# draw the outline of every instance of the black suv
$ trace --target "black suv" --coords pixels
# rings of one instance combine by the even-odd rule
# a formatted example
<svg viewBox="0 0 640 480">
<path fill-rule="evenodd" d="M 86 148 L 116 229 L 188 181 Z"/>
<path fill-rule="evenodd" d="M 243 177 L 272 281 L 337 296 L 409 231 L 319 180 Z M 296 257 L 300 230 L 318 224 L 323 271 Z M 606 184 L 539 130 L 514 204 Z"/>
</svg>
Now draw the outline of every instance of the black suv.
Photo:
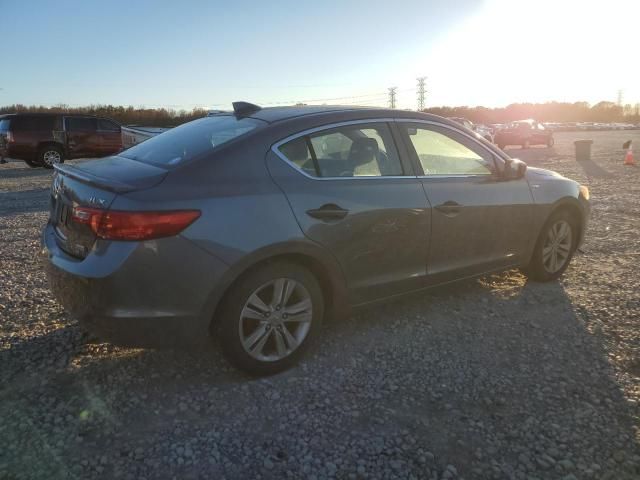
<svg viewBox="0 0 640 480">
<path fill-rule="evenodd" d="M 19 113 L 0 116 L 0 158 L 11 158 L 24 160 L 29 166 L 52 168 L 54 164 L 61 163 L 66 159 L 85 157 L 101 157 L 113 154 L 122 150 L 121 126 L 112 120 L 88 115 L 60 114 L 56 113 L 26 114 Z"/>
</svg>

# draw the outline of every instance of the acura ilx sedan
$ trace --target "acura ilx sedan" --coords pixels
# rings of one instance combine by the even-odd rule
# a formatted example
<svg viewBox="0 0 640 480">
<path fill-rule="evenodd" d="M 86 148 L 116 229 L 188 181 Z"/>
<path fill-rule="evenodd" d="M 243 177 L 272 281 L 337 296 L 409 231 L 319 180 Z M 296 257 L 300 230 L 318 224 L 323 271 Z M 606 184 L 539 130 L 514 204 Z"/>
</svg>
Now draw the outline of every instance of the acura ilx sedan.
<svg viewBox="0 0 640 480">
<path fill-rule="evenodd" d="M 350 309 L 451 281 L 517 267 L 539 282 L 554 280 L 563 273 L 584 236 L 589 210 L 588 189 L 551 171 L 528 167 L 451 120 L 410 111 L 325 106 L 264 108 L 238 101 L 233 112 L 216 114 L 176 127 L 115 156 L 76 165 L 57 165 L 52 183 L 50 217 L 43 234 L 43 249 L 52 290 L 68 312 L 99 337 L 126 345 L 196 342 L 213 336 L 231 363 L 253 374 L 271 374 L 296 362 L 319 334 L 323 318 L 344 316 Z"/>
</svg>

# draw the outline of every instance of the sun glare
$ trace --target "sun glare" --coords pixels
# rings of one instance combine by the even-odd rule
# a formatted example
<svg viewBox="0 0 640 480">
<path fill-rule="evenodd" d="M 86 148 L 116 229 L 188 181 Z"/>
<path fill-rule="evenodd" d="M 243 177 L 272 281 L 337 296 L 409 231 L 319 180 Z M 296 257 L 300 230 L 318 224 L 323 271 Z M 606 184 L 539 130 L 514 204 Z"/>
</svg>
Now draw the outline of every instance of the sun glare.
<svg viewBox="0 0 640 480">
<path fill-rule="evenodd" d="M 585 101 L 615 100 L 617 89 L 623 89 L 626 102 L 633 103 L 640 101 L 640 91 L 636 85 L 639 72 L 638 64 L 630 54 L 635 43 L 632 19 L 637 18 L 640 11 L 640 2 L 615 0 L 605 2 L 572 0 L 560 1 L 542 0 L 534 2 L 524 1 L 489 0 L 478 14 L 469 18 L 433 46 L 423 62 L 429 75 L 431 97 L 430 104 L 442 104 L 499 106 L 514 102 L 573 101 Z"/>
</svg>

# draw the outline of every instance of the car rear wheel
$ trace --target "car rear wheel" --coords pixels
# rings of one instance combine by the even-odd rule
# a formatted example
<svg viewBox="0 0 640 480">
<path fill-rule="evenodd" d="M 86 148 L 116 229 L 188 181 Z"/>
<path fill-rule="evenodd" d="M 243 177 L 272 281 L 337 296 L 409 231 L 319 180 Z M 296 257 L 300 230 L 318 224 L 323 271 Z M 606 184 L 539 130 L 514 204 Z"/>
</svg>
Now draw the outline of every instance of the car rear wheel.
<svg viewBox="0 0 640 480">
<path fill-rule="evenodd" d="M 286 369 L 296 363 L 317 337 L 323 317 L 324 305 L 322 291 L 315 277 L 306 269 L 296 264 L 285 262 L 279 262 L 266 265 L 248 274 L 234 286 L 225 298 L 218 324 L 222 350 L 229 362 L 238 368 L 252 375 L 270 375 Z"/>
<path fill-rule="evenodd" d="M 39 159 L 41 164 L 46 168 L 52 169 L 55 164 L 59 164 L 64 162 L 63 153 L 61 148 L 57 146 L 53 145 L 54 146 L 46 146 L 40 150 Z"/>
<path fill-rule="evenodd" d="M 559 211 L 551 216 L 542 229 L 536 244 L 534 253 L 531 262 L 524 270 L 526 274 L 534 280 L 546 282 L 554 280 L 560 277 L 568 266 L 576 249 L 578 237 L 578 227 L 567 211 Z"/>
</svg>

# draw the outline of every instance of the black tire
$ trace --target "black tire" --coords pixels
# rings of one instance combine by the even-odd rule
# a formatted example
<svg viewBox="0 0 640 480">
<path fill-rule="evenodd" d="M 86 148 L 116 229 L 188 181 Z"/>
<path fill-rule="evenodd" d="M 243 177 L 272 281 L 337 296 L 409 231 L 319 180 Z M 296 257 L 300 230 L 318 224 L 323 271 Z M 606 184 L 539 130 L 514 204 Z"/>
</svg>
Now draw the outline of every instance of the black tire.
<svg viewBox="0 0 640 480">
<path fill-rule="evenodd" d="M 567 268 L 570 263 L 577 246 L 579 235 L 579 228 L 575 219 L 571 216 L 567 210 L 559 210 L 551 215 L 541 230 L 535 245 L 533 255 L 528 266 L 522 269 L 525 274 L 530 278 L 536 281 L 543 282 L 547 282 L 555 280 L 561 276 Z M 571 229 L 571 241 L 567 257 L 563 264 L 556 271 L 550 271 L 545 265 L 543 257 L 543 249 L 551 228 L 559 222 L 565 222 Z"/>
<path fill-rule="evenodd" d="M 222 351 L 229 362 L 237 368 L 249 374 L 259 376 L 276 374 L 294 365 L 317 338 L 321 327 L 324 311 L 324 301 L 322 291 L 314 275 L 306 269 L 294 263 L 284 262 L 276 262 L 266 264 L 241 277 L 226 295 L 216 322 L 214 332 L 219 337 Z M 293 280 L 304 287 L 311 301 L 311 316 L 310 325 L 306 334 L 296 348 L 284 358 L 273 360 L 262 360 L 255 358 L 243 346 L 241 335 L 242 323 L 242 312 L 251 296 L 269 283 L 282 278 Z M 275 350 L 277 327 L 267 326 L 272 332 L 267 333 L 268 340 L 264 348 L 271 348 Z M 263 323 L 267 324 L 269 320 L 250 320 L 256 325 Z M 296 322 L 292 328 L 299 328 Z M 248 336 L 252 329 L 247 329 Z M 255 344 L 261 343 L 258 339 Z"/>
<path fill-rule="evenodd" d="M 550 136 L 547 141 L 547 147 L 551 148 L 552 147 L 553 147 L 555 143 L 554 138 L 553 136 Z"/>
<path fill-rule="evenodd" d="M 39 163 L 39 162 L 31 160 L 24 160 L 24 161 L 29 167 L 34 168 L 38 168 L 43 166 Z"/>
<path fill-rule="evenodd" d="M 38 160 L 41 165 L 45 168 L 52 169 L 55 162 L 60 164 L 64 162 L 64 153 L 61 147 L 54 145 L 48 145 L 40 149 L 38 156 Z M 57 155 L 59 159 L 57 162 L 50 160 L 50 158 L 54 157 Z"/>
</svg>

